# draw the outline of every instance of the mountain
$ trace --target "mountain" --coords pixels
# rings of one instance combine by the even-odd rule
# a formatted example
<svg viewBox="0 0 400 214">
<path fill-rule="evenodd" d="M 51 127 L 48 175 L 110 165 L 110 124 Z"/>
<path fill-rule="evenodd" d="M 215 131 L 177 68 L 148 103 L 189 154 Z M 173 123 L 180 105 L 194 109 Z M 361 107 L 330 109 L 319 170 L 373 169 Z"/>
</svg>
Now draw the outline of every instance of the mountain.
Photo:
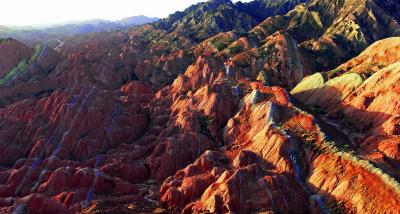
<svg viewBox="0 0 400 214">
<path fill-rule="evenodd" d="M 5 31 L 9 31 L 10 29 L 8 27 L 4 26 L 0 26 L 0 31 L 4 32 Z"/>
<path fill-rule="evenodd" d="M 198 4 L 191 7 L 182 12 L 175 13 L 166 19 L 164 19 L 154 25 L 163 29 L 168 29 L 168 31 L 180 34 L 183 34 L 197 41 L 203 40 L 216 33 L 231 30 L 244 31 L 248 30 L 257 23 L 250 15 L 240 12 L 230 0 L 214 0 Z"/>
<path fill-rule="evenodd" d="M 157 28 L 163 29 L 178 34 L 182 34 L 192 39 L 197 42 L 201 41 L 217 33 L 221 32 L 234 30 L 240 32 L 246 32 L 267 17 L 274 15 L 283 14 L 294 7 L 297 3 L 302 2 L 284 0 L 277 2 L 273 1 L 257 0 L 250 3 L 233 3 L 229 0 L 212 0 L 192 6 L 181 12 L 177 12 L 164 19 L 163 19 L 153 25 Z"/>
<path fill-rule="evenodd" d="M 31 48 L 13 39 L 0 41 L 0 65 L 4 67 L 0 82 L 0 213 L 86 213 L 396 213 L 400 208 L 399 91 L 400 75 L 400 39 L 397 1 L 354 0 L 266 1 L 257 0 L 245 3 L 235 3 L 225 0 L 214 0 L 195 5 L 153 23 L 117 30 L 67 36 L 54 49 L 44 45 Z"/>
<path fill-rule="evenodd" d="M 58 53 L 48 46 L 38 45 L 34 48 L 31 48 L 13 39 L 3 39 L 0 43 L 0 51 L 5 55 L 1 55 L 0 60 L 1 64 L 0 68 L 2 69 L 0 73 L 0 107 L 3 107 L 14 102 L 28 98 L 40 98 L 44 96 L 48 96 L 53 90 L 48 88 L 44 91 L 43 87 L 48 87 L 49 82 L 37 82 L 47 78 L 50 71 L 53 71 L 61 58 Z M 39 86 L 34 89 L 27 83 L 34 82 Z"/>
<path fill-rule="evenodd" d="M 92 34 L 79 34 L 62 38 L 46 46 L 55 47 L 60 54 L 65 57 L 51 70 L 45 72 L 47 76 L 40 76 L 27 81 L 20 85 L 14 85 L 3 92 L 7 97 L 7 101 L 3 101 L 2 105 L 22 99 L 33 97 L 47 91 L 53 91 L 59 88 L 65 88 L 89 84 L 97 84 L 105 89 L 115 89 L 127 82 L 137 79 L 152 85 L 155 89 L 159 89 L 169 84 L 195 60 L 191 49 L 196 43 L 192 37 L 178 32 L 177 28 L 172 27 L 168 30 L 158 29 L 169 20 L 173 20 L 174 14 L 167 19 L 150 24 L 136 27 L 126 30 L 106 32 L 99 32 Z M 237 11 L 234 4 L 228 1 L 212 1 L 192 6 L 184 12 L 188 14 L 184 19 L 190 22 L 204 18 L 203 14 L 196 17 L 194 11 L 201 14 L 203 9 L 218 14 L 227 8 Z M 196 35 L 200 35 L 204 28 L 196 25 Z M 234 26 L 225 25 L 226 30 L 234 30 Z M 44 33 L 60 31 L 52 28 Z M 94 20 L 91 24 L 102 23 L 101 20 Z M 84 24 L 70 26 L 86 27 Z M 225 30 L 218 28 L 216 32 Z M 17 94 L 24 94 L 24 96 L 17 96 Z M 99 68 L 103 72 L 98 72 Z M 41 81 L 45 81 L 44 85 Z"/>
<path fill-rule="evenodd" d="M 0 59 L 0 77 L 2 77 L 13 68 L 18 65 L 21 61 L 28 60 L 32 52 L 33 52 L 32 49 L 16 40 L 9 38 L 5 39 L 0 39 L 0 54 L 1 52 Z"/>
<path fill-rule="evenodd" d="M 212 52 L 223 57 L 232 58 L 232 63 L 242 73 L 246 73 L 248 77 L 258 76 L 265 84 L 282 86 L 291 90 L 304 76 L 320 71 L 328 71 L 357 55 L 369 45 L 380 39 L 399 35 L 400 29 L 398 22 L 391 12 L 381 7 L 372 0 L 349 1 L 311 1 L 300 4 L 286 14 L 267 18 L 248 32 L 231 36 L 221 37 L 217 40 L 209 39 L 202 44 L 203 51 Z M 200 54 L 205 53 L 197 49 Z M 393 1 L 394 6 L 399 4 Z"/>
<path fill-rule="evenodd" d="M 350 131 L 358 133 L 354 137 L 354 141 L 360 144 L 372 136 L 377 135 L 382 139 L 384 135 L 398 135 L 398 129 L 397 118 L 400 112 L 398 107 L 399 97 L 397 83 L 399 79 L 398 75 L 400 55 L 398 51 L 400 48 L 400 37 L 393 37 L 376 42 L 365 50 L 358 56 L 354 58 L 334 69 L 326 73 L 316 73 L 302 80 L 291 92 L 293 96 L 311 108 L 324 109 L 327 117 L 331 117 L 341 121 Z M 380 108 L 386 104 L 387 108 Z M 380 141 L 375 140 L 374 145 Z M 369 137 L 367 133 L 371 133 Z M 362 140 L 359 136 L 363 136 Z"/>
<path fill-rule="evenodd" d="M 56 47 L 59 43 L 54 43 L 54 40 L 62 40 L 63 37 L 75 35 L 80 34 L 87 34 L 97 32 L 102 32 L 115 30 L 119 30 L 130 27 L 150 23 L 158 20 L 158 18 L 151 18 L 144 16 L 132 16 L 119 20 L 115 21 L 101 20 L 102 19 L 76 22 L 69 23 L 63 24 L 58 24 L 50 26 L 42 27 L 17 27 L 19 28 L 11 27 L 0 27 L 0 38 L 7 38 L 9 37 L 14 38 L 32 46 L 42 43 Z"/>
<path fill-rule="evenodd" d="M 158 18 L 152 18 L 144 16 L 134 16 L 130 17 L 127 17 L 120 20 L 115 21 L 101 20 L 102 19 L 96 20 L 82 21 L 82 22 L 67 24 L 60 24 L 53 26 L 47 27 L 41 30 L 50 33 L 65 35 L 86 34 L 96 32 L 101 32 L 115 30 L 127 27 L 130 27 L 154 22 L 158 20 Z"/>
<path fill-rule="evenodd" d="M 159 18 L 152 18 L 141 15 L 142 16 L 135 16 L 124 18 L 120 20 L 116 21 L 119 24 L 128 26 L 141 25 L 154 22 L 159 20 Z"/>
<path fill-rule="evenodd" d="M 303 55 L 308 55 L 315 59 L 313 64 L 309 65 L 315 71 L 331 69 L 338 65 L 342 62 L 353 57 L 369 45 L 376 41 L 387 37 L 399 35 L 399 21 L 394 14 L 381 5 L 378 1 L 368 0 L 324 1 L 315 0 L 303 5 L 298 5 L 295 9 L 284 16 L 273 17 L 264 21 L 258 28 L 254 29 L 254 35 L 264 37 L 270 35 L 280 29 L 285 29 L 298 42 Z M 399 7 L 399 2 L 391 1 L 393 5 Z"/>
<path fill-rule="evenodd" d="M 237 8 L 240 8 L 240 10 L 244 11 L 249 14 L 253 17 L 260 22 L 266 19 L 266 18 L 278 15 L 283 15 L 285 14 L 294 8 L 298 4 L 307 2 L 307 0 L 256 0 L 252 1 L 243 3 L 239 1 L 237 4 Z"/>
<path fill-rule="evenodd" d="M 399 193 L 398 172 L 398 118 L 399 114 L 398 73 L 398 52 L 400 37 L 395 37 L 376 42 L 359 56 L 344 64 L 334 71 L 340 71 L 343 67 L 351 66 L 361 72 L 376 71 L 364 80 L 350 68 L 347 73 L 328 81 L 316 74 L 306 78 L 292 91 L 293 97 L 280 87 L 263 86 L 262 82 L 251 82 L 241 77 L 247 74 L 231 66 L 227 72 L 221 62 L 217 68 L 214 60 L 200 59 L 175 81 L 170 89 L 172 93 L 183 93 L 187 92 L 186 96 L 178 97 L 172 106 L 181 109 L 197 109 L 209 116 L 207 124 L 211 135 L 217 139 L 221 136 L 224 147 L 203 153 L 198 159 L 165 180 L 160 190 L 162 195 L 161 200 L 170 207 L 177 207 L 187 213 L 199 213 L 205 211 L 220 213 L 235 211 L 246 213 L 253 211 L 268 211 L 286 213 L 293 209 L 303 212 L 318 212 L 360 213 L 377 211 L 382 212 L 398 208 Z M 379 194 L 389 194 L 390 201 L 382 200 Z M 155 173 L 164 173 L 163 167 L 159 167 Z M 305 106 L 294 98 L 298 99 L 310 106 Z M 288 171 L 295 176 L 286 177 Z M 357 199 L 348 195 L 360 195 Z"/>
</svg>

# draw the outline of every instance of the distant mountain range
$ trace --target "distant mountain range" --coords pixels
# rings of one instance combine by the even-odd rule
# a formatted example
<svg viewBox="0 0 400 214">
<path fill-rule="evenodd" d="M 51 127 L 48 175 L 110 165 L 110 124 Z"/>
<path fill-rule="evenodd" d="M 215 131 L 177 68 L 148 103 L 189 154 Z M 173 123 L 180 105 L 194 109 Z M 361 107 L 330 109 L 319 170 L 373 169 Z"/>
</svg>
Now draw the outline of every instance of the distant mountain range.
<svg viewBox="0 0 400 214">
<path fill-rule="evenodd" d="M 139 16 L 134 16 L 121 19 L 122 20 L 112 21 L 99 19 L 75 22 L 56 24 L 48 26 L 42 27 L 28 26 L 24 27 L 4 26 L 0 26 L 0 38 L 13 38 L 25 43 L 31 46 L 33 46 L 39 43 L 44 43 L 53 46 L 59 44 L 53 40 L 61 39 L 62 37 L 75 35 L 80 34 L 84 34 L 96 32 L 101 32 L 124 29 L 128 27 L 140 25 L 150 23 L 159 20 L 159 18 L 152 18 L 141 15 Z"/>
</svg>

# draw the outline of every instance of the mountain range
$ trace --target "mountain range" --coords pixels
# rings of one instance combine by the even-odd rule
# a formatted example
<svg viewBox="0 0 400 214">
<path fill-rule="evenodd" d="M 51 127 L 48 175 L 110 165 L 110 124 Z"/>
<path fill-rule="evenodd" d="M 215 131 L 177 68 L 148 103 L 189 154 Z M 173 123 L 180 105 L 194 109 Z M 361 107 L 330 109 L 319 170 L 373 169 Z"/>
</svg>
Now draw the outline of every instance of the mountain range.
<svg viewBox="0 0 400 214">
<path fill-rule="evenodd" d="M 193 5 L 185 10 L 156 21 L 139 25 L 123 19 L 124 26 L 111 30 L 101 30 L 97 27 L 77 34 L 76 28 L 61 36 L 57 45 L 39 44 L 32 46 L 17 38 L 0 39 L 0 213 L 323 213 L 400 213 L 400 18 L 398 12 L 400 4 L 397 0 L 255 0 L 246 3 L 227 0 L 211 0 Z"/>
<path fill-rule="evenodd" d="M 22 27 L 8 26 L 0 26 L 0 38 L 12 38 L 17 39 L 31 46 L 34 46 L 38 44 L 43 43 L 55 47 L 59 44 L 56 42 L 64 37 L 69 36 L 80 34 L 85 34 L 97 32 L 102 32 L 116 30 L 121 30 L 130 27 L 150 23 L 159 20 L 159 18 L 152 18 L 140 15 L 141 16 L 137 16 L 127 17 L 116 21 L 112 21 L 97 19 L 93 20 L 72 22 L 66 23 L 56 24 L 45 26 Z"/>
</svg>

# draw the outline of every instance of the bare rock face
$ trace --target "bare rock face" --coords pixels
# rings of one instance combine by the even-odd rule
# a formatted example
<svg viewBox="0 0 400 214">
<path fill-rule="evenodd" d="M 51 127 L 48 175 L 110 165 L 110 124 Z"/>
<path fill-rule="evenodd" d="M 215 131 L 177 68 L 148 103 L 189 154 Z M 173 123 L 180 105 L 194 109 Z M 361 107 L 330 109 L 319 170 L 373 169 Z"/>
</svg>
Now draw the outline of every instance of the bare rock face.
<svg viewBox="0 0 400 214">
<path fill-rule="evenodd" d="M 81 160 L 85 160 L 93 156 L 96 151 L 103 151 L 111 146 L 115 146 L 113 142 L 130 142 L 138 138 L 146 129 L 147 119 L 145 113 L 140 110 L 139 103 L 135 105 L 130 105 L 131 99 L 136 99 L 129 96 L 122 100 L 116 92 L 103 91 L 93 87 L 80 90 L 73 90 L 69 92 L 57 92 L 47 98 L 37 101 L 28 101 L 20 103 L 13 108 L 9 107 L 1 110 L 2 119 L 2 131 L 6 133 L 9 130 L 25 130 L 31 128 L 26 134 L 17 134 L 4 139 L 15 143 L 5 145 L 4 151 L 10 151 L 17 150 L 23 153 L 28 152 L 29 156 L 43 155 L 51 155 L 51 150 L 57 148 L 57 152 L 66 158 L 72 157 Z M 97 146 L 89 150 L 85 149 L 90 145 L 96 142 Z M 7 165 L 11 163 L 3 159 L 1 163 Z M 104 109 L 107 113 L 102 113 Z M 29 125 L 34 123 L 36 126 Z M 18 156 L 14 158 L 22 158 Z M 24 142 L 23 144 L 17 142 Z"/>
<path fill-rule="evenodd" d="M 265 83 L 269 85 L 278 85 L 290 89 L 294 87 L 304 76 L 308 74 L 306 69 L 304 69 L 305 65 L 302 61 L 302 57 L 298 48 L 298 44 L 290 34 L 278 32 L 266 38 L 265 42 L 261 48 L 262 62 L 265 65 L 262 67 L 265 77 Z"/>
<path fill-rule="evenodd" d="M 49 95 L 57 88 L 61 87 L 62 83 L 53 78 L 49 78 L 48 75 L 56 66 L 61 57 L 56 51 L 46 46 L 40 45 L 37 45 L 34 50 L 29 50 L 29 57 L 21 60 L 20 62 L 11 69 L 5 72 L 5 73 L 0 80 L 0 107 L 2 107 L 27 98 L 41 98 Z M 18 47 L 13 47 L 17 54 L 21 52 Z M 0 64 L 4 64 L 1 61 Z"/>
<path fill-rule="evenodd" d="M 369 159 L 394 171 L 393 173 L 398 174 L 395 169 L 398 165 L 398 158 L 397 158 L 398 149 L 394 149 L 396 146 L 390 142 L 397 138 L 399 108 L 398 79 L 398 59 L 399 37 L 393 37 L 377 42 L 363 52 L 355 58 L 343 64 L 337 68 L 324 74 L 317 73 L 304 79 L 300 84 L 293 89 L 291 93 L 298 99 L 321 114 L 326 114 L 325 119 L 329 122 L 335 124 L 348 133 L 354 133 L 351 135 L 353 143 L 362 146 L 360 153 Z M 325 82 L 323 75 L 328 79 L 333 78 Z"/>
<path fill-rule="evenodd" d="M 198 213 L 205 212 L 220 213 L 233 212 L 246 213 L 257 210 L 262 211 L 291 212 L 289 208 L 289 202 L 297 205 L 300 210 L 308 206 L 308 201 L 302 187 L 296 183 L 294 179 L 283 174 L 274 173 L 263 167 L 267 167 L 256 154 L 249 151 L 241 150 L 243 151 L 233 153 L 215 152 L 207 151 L 195 162 L 166 180 L 161 188 L 161 192 L 163 193 L 162 200 L 170 206 L 185 207 L 182 212 L 187 213 L 193 212 Z M 288 198 L 292 195 L 297 197 Z"/>
<path fill-rule="evenodd" d="M 216 83 L 211 86 L 204 83 L 216 81 L 217 77 L 219 78 L 215 69 L 219 62 L 214 59 L 209 59 L 199 58 L 195 64 L 189 67 L 185 73 L 177 78 L 170 88 L 158 93 L 155 100 L 156 105 L 165 105 L 160 103 L 163 95 L 171 98 L 167 105 L 169 110 L 162 110 L 163 107 L 156 107 L 152 115 L 154 124 L 160 130 L 156 140 L 157 144 L 151 155 L 148 157 L 147 161 L 154 175 L 158 180 L 162 180 L 194 161 L 198 157 L 205 151 L 221 145 L 221 138 L 219 131 L 230 117 L 235 111 L 235 106 L 238 102 L 238 98 L 233 92 L 232 88 L 220 83 Z M 169 113 L 169 116 L 163 116 L 158 114 Z"/>
<path fill-rule="evenodd" d="M 86 88 L 79 88 L 54 93 L 49 97 L 38 100 L 29 100 L 1 109 L 2 150 L 4 154 L 0 161 L 1 165 L 10 169 L 1 172 L 2 181 L 0 194 L 2 198 L 18 196 L 22 198 L 14 202 L 14 209 L 26 209 L 28 213 L 41 207 L 49 212 L 66 213 L 59 209 L 60 204 L 72 210 L 86 208 L 95 195 L 109 194 L 114 195 L 124 195 L 138 192 L 138 187 L 133 184 L 145 180 L 150 176 L 148 166 L 144 163 L 143 156 L 148 152 L 142 147 L 130 152 L 119 147 L 130 143 L 139 139 L 147 129 L 148 125 L 149 110 L 146 106 L 152 98 L 151 88 L 139 83 L 132 83 L 124 87 L 119 91 L 107 91 L 98 89 L 94 86 Z"/>
<path fill-rule="evenodd" d="M 69 210 L 64 206 L 63 206 L 44 196 L 39 194 L 34 194 L 23 198 L 20 203 L 22 203 L 15 208 L 14 212 L 19 213 L 35 213 L 41 211 L 39 212 L 48 213 L 65 213 L 72 214 L 73 212 Z"/>
<path fill-rule="evenodd" d="M 361 117 L 363 118 L 363 122 L 367 124 L 371 123 L 373 128 L 380 126 L 389 119 L 400 114 L 399 107 L 400 98 L 399 97 L 397 82 L 400 81 L 399 75 L 400 67 L 400 63 L 395 63 L 375 73 L 369 78 L 358 88 L 344 100 L 343 107 L 339 109 L 348 116 L 347 120 L 355 122 Z M 389 128 L 389 123 L 385 126 Z M 395 127 L 392 128 L 394 131 Z M 362 126 L 358 128 L 363 128 Z"/>
<path fill-rule="evenodd" d="M 155 177 L 160 180 L 164 179 L 169 175 L 188 164 L 196 157 L 199 155 L 199 151 L 203 151 L 210 148 L 212 144 L 209 141 L 206 136 L 197 134 L 192 134 L 189 133 L 181 135 L 176 135 L 162 141 L 157 145 L 152 154 L 148 157 L 147 162 Z"/>
<path fill-rule="evenodd" d="M 395 177 L 398 157 L 396 112 L 388 120 L 364 117 L 374 122 L 372 127 L 375 134 L 359 142 L 359 150 L 347 135 L 347 129 L 340 130 L 331 124 L 332 120 L 308 113 L 298 107 L 307 108 L 294 102 L 290 94 L 284 88 L 264 86 L 262 82 L 252 82 L 239 72 L 236 76 L 227 75 L 226 68 L 217 57 L 200 57 L 197 61 L 175 80 L 173 84 L 155 93 L 145 83 L 131 82 L 116 90 L 104 90 L 94 85 L 90 87 L 81 87 L 55 92 L 50 96 L 42 99 L 21 101 L 0 110 L 1 143 L 2 148 L 0 182 L 0 202 L 4 212 L 24 209 L 30 212 L 46 200 L 52 200 L 44 209 L 67 209 L 73 212 L 101 212 L 107 209 L 113 212 L 143 212 L 164 211 L 190 213 L 212 212 L 219 213 L 279 212 L 290 213 L 312 212 L 317 213 L 332 211 L 345 212 L 383 212 L 397 208 L 400 200 L 398 196 L 399 186 Z M 355 89 L 360 96 L 365 92 L 380 94 L 379 88 L 368 87 L 366 83 L 386 77 L 396 82 L 396 63 L 377 72 Z M 346 108 L 340 103 L 353 102 L 354 91 L 336 103 L 331 112 L 332 118 L 339 109 L 346 113 Z M 330 83 L 339 89 L 348 90 L 354 82 L 341 80 Z M 324 77 L 316 76 L 320 81 L 320 86 L 324 88 Z M 309 82 L 303 85 L 320 90 Z M 370 152 L 377 148 L 381 154 Z M 331 99 L 329 95 L 317 99 Z M 378 163 L 372 164 L 365 159 Z"/>
<path fill-rule="evenodd" d="M 262 211 L 295 213 L 300 212 L 326 212 L 334 210 L 341 212 L 370 212 L 374 210 L 388 211 L 392 207 L 398 207 L 398 182 L 383 170 L 356 156 L 348 151 L 350 140 L 332 125 L 301 110 L 291 103 L 289 94 L 284 90 L 276 87 L 266 87 L 261 84 L 250 84 L 253 91 L 242 97 L 238 105 L 237 113 L 229 120 L 223 130 L 223 139 L 225 146 L 205 153 L 192 164 L 177 172 L 174 176 L 167 178 L 161 188 L 161 199 L 166 206 L 174 207 L 185 213 L 215 212 L 220 213 L 236 212 L 243 213 Z M 384 203 L 378 197 L 382 194 L 387 194 L 391 199 Z M 364 186 L 367 182 L 373 182 L 367 194 Z M 359 199 L 354 199 L 346 194 L 359 195 Z M 388 153 L 394 149 L 384 148 Z M 295 198 L 288 198 L 292 194 L 296 194 Z M 350 179 L 357 177 L 356 181 Z M 382 190 L 377 186 L 382 185 Z"/>
</svg>

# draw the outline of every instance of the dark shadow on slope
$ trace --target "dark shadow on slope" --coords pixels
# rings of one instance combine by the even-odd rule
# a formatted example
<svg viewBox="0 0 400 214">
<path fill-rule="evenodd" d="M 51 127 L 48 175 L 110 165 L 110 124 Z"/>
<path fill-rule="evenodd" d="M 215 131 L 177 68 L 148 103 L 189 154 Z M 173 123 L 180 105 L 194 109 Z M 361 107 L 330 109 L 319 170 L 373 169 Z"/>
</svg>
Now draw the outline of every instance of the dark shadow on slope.
<svg viewBox="0 0 400 214">
<path fill-rule="evenodd" d="M 291 96 L 291 100 L 293 104 L 301 109 L 314 115 L 316 121 L 321 127 L 322 131 L 326 133 L 328 136 L 332 137 L 335 142 L 349 142 L 351 136 L 347 136 L 343 131 L 346 130 L 350 132 L 367 135 L 372 129 L 382 125 L 380 124 L 374 124 L 374 121 L 365 119 L 372 118 L 384 118 L 388 119 L 392 116 L 385 113 L 379 112 L 366 111 L 359 109 L 347 104 L 344 104 L 340 98 L 342 96 L 342 92 L 333 87 L 325 87 L 322 89 L 314 89 L 301 92 L 294 96 Z M 317 100 L 306 105 L 295 97 L 315 96 L 315 94 L 319 96 Z M 365 98 L 364 107 L 367 108 L 373 102 L 373 98 Z M 354 114 L 361 114 L 365 115 L 364 118 L 357 118 L 352 115 Z M 327 120 L 339 125 L 336 127 L 331 124 L 327 123 Z M 322 92 L 326 92 L 329 94 L 319 94 Z M 329 101 L 329 103 L 320 103 L 324 101 Z M 326 99 L 328 95 L 332 99 Z M 351 112 L 351 114 L 347 114 L 346 112 Z M 325 120 L 321 117 L 327 118 Z M 361 139 L 355 139 L 356 141 Z"/>
<path fill-rule="evenodd" d="M 352 152 L 356 155 L 364 158 L 365 155 L 378 153 L 378 143 L 375 149 L 368 149 L 359 145 L 368 137 L 373 135 L 372 131 L 383 124 L 377 123 L 372 119 L 376 118 L 382 121 L 389 119 L 392 115 L 380 112 L 368 112 L 358 109 L 353 106 L 347 104 L 343 104 L 339 99 L 332 101 L 333 105 L 328 105 L 325 103 L 314 103 L 309 106 L 305 105 L 293 96 L 291 96 L 291 100 L 294 105 L 307 112 L 313 115 L 316 123 L 320 126 L 322 132 L 326 134 L 326 140 L 333 142 L 341 150 Z M 383 160 L 370 161 L 370 163 L 381 169 L 396 179 L 400 181 L 400 174 L 393 169 L 400 160 L 381 154 L 384 155 Z M 329 93 L 340 95 L 342 93 L 335 88 L 331 87 L 328 89 Z M 302 92 L 305 94 L 309 94 L 313 95 L 318 93 L 320 89 L 315 89 Z M 366 108 L 374 101 L 367 97 L 364 103 Z M 325 107 L 331 109 L 330 111 L 325 111 Z M 362 118 L 353 115 L 362 115 Z M 346 112 L 350 112 L 350 114 L 344 113 Z M 314 107 L 319 106 L 319 109 Z"/>
</svg>

